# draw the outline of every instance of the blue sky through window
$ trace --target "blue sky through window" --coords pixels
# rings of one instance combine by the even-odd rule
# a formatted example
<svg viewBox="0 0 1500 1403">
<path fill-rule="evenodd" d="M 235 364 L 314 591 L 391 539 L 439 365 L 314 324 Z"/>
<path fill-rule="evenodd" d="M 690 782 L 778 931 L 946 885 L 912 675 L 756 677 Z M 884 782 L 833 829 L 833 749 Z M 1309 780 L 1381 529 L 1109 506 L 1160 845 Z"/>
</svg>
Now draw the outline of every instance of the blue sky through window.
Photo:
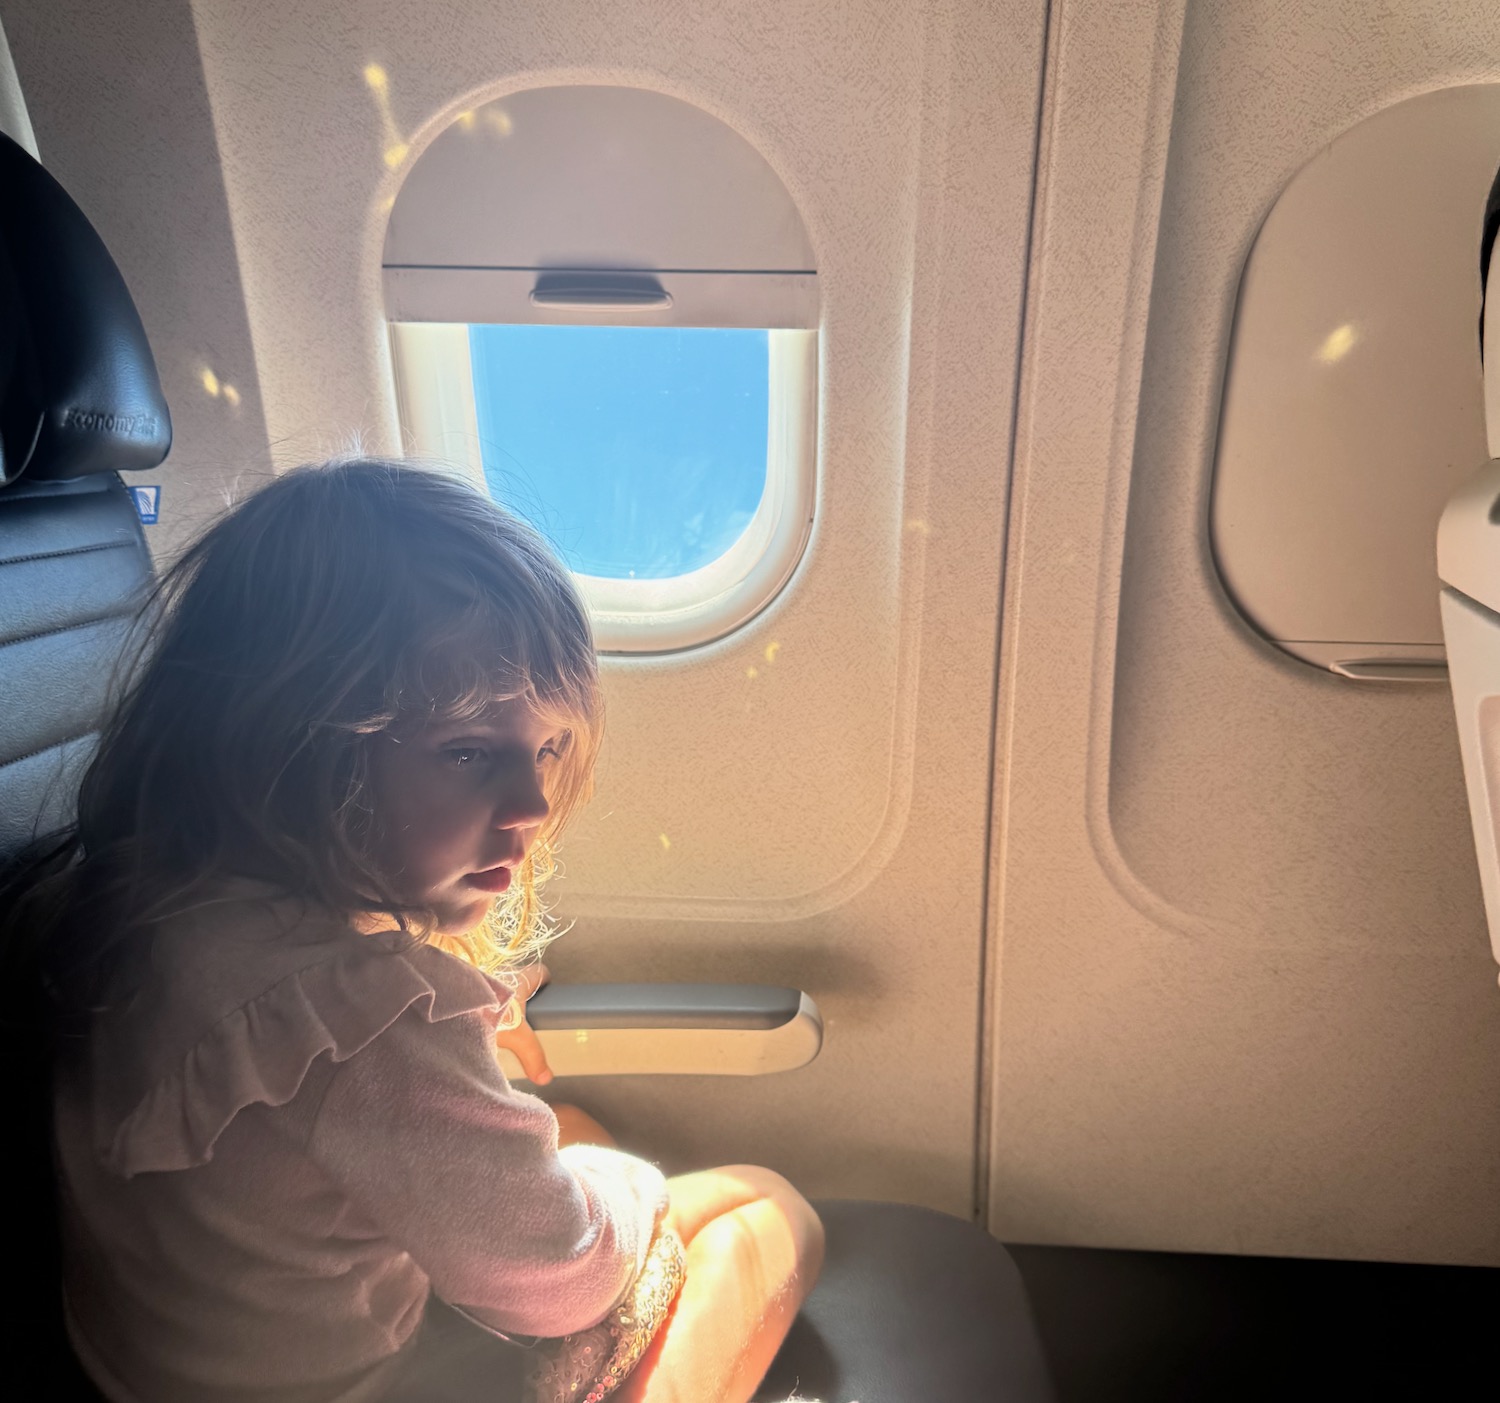
<svg viewBox="0 0 1500 1403">
<path fill-rule="evenodd" d="M 468 329 L 484 475 L 495 498 L 532 521 L 554 542 L 573 571 L 612 578 L 665 578 L 689 572 L 721 556 L 746 529 L 764 493 L 767 460 L 768 336 L 765 330 L 505 325 L 473 325 Z"/>
</svg>

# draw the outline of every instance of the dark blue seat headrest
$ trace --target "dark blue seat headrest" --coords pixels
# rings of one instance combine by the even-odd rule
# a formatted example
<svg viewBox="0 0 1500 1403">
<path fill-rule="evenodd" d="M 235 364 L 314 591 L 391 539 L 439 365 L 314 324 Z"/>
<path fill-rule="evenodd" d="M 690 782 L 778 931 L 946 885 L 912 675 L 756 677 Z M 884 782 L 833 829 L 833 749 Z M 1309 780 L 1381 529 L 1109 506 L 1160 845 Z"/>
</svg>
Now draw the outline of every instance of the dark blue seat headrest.
<svg viewBox="0 0 1500 1403">
<path fill-rule="evenodd" d="M 68 194 L 22 147 L 0 133 L 0 482 L 73 479 L 94 473 L 152 468 L 163 460 L 171 444 L 171 420 L 145 333 L 125 283 L 100 238 Z"/>
</svg>

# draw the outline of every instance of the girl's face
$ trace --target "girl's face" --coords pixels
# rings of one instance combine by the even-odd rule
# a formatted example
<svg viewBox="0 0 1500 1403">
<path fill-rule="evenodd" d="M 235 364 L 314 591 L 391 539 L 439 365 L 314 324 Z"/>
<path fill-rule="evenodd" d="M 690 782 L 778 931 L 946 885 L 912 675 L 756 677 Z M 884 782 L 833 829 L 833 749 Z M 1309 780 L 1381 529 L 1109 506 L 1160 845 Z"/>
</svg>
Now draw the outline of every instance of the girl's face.
<svg viewBox="0 0 1500 1403">
<path fill-rule="evenodd" d="M 567 733 L 537 716 L 522 699 L 497 703 L 482 720 L 435 724 L 398 736 L 388 732 L 375 737 L 372 765 L 373 796 L 380 835 L 376 855 L 392 887 L 403 903 L 435 911 L 440 932 L 459 935 L 478 926 L 497 897 L 508 888 L 549 811 L 544 789 L 567 741 Z"/>
</svg>

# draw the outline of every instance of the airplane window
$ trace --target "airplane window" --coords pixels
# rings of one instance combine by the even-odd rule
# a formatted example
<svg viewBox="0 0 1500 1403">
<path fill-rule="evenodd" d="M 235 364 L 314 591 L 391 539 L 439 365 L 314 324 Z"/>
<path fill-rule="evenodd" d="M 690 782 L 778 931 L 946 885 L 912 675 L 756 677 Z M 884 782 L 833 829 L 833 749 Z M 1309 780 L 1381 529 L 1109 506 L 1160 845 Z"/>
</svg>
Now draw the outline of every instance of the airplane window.
<svg viewBox="0 0 1500 1403">
<path fill-rule="evenodd" d="M 598 577 L 662 579 L 694 571 L 721 557 L 747 531 L 764 495 L 767 469 L 768 331 L 737 329 L 530 326 L 472 326 L 469 339 L 482 467 L 491 494 L 528 517 L 554 540 L 575 572 Z"/>
<path fill-rule="evenodd" d="M 401 417 L 410 452 L 464 466 L 498 500 L 535 524 L 553 542 L 573 570 L 592 611 L 600 649 L 617 652 L 671 651 L 722 636 L 757 613 L 789 579 L 806 543 L 812 517 L 815 438 L 816 332 L 795 330 L 398 323 L 392 328 Z"/>
<path fill-rule="evenodd" d="M 393 203 L 384 254 L 384 277 L 399 413 L 409 452 L 460 463 L 496 497 L 543 530 L 570 564 L 591 607 L 600 649 L 615 652 L 671 652 L 722 637 L 758 613 L 790 579 L 810 535 L 815 495 L 819 302 L 812 249 L 793 200 L 763 156 L 726 123 L 679 99 L 628 87 L 530 89 L 461 115 L 415 161 Z"/>
</svg>

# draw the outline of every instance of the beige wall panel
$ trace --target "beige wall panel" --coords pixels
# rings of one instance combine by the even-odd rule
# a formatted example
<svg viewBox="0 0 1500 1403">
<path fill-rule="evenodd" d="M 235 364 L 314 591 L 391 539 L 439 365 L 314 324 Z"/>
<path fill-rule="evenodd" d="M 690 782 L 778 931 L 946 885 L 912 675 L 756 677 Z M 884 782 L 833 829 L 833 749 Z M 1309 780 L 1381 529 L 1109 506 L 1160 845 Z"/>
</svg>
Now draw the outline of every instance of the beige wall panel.
<svg viewBox="0 0 1500 1403">
<path fill-rule="evenodd" d="M 720 644 L 669 658 L 608 663 L 613 740 L 601 772 L 600 797 L 570 843 L 571 908 L 579 914 L 754 920 L 800 916 L 831 908 L 875 877 L 899 844 L 909 804 L 922 527 L 930 464 L 912 452 L 911 322 L 924 164 L 941 158 L 941 136 L 923 115 L 929 84 L 942 81 L 948 37 L 941 13 L 903 5 L 870 6 L 866 17 L 808 7 L 757 33 L 742 62 L 725 65 L 740 21 L 719 6 L 467 6 L 436 26 L 423 8 L 378 0 L 335 7 L 199 2 L 196 8 L 274 443 L 307 450 L 355 430 L 387 448 L 396 445 L 379 268 L 388 205 L 407 166 L 457 111 L 516 89 L 572 80 L 640 82 L 705 106 L 756 141 L 801 204 L 818 255 L 823 306 L 821 481 L 813 541 L 793 588 L 750 626 Z M 369 64 L 386 76 L 371 87 Z"/>
<path fill-rule="evenodd" d="M 1500 1263 L 1500 1009 L 1487 949 L 1450 700 L 1445 690 L 1347 685 L 1274 653 L 1231 610 L 1212 571 L 1205 528 L 1219 394 L 1238 278 L 1257 227 L 1290 177 L 1333 136 L 1386 105 L 1431 87 L 1500 79 L 1500 14 L 1492 5 L 1435 0 L 1375 8 L 1349 0 L 1132 5 L 1063 0 L 1055 11 L 1041 222 L 1034 259 L 1006 613 L 999 770 L 990 1204 L 993 1226 L 1014 1238 L 1201 1250 Z"/>
<path fill-rule="evenodd" d="M 640 83 L 698 103 L 742 131 L 771 161 L 799 203 L 818 252 L 823 299 L 819 508 L 812 547 L 792 587 L 748 630 L 690 656 L 609 663 L 610 742 L 598 801 L 570 848 L 560 912 L 578 923 L 553 960 L 561 978 L 736 978 L 804 983 L 828 1017 L 827 1051 L 805 1072 L 730 1085 L 712 1080 L 596 1082 L 582 1093 L 641 1148 L 680 1164 L 749 1157 L 776 1164 L 813 1192 L 867 1192 L 967 1211 L 973 1206 L 979 1003 L 998 592 L 1045 10 L 1041 0 L 750 4 L 671 3 L 415 5 L 388 0 L 331 3 L 60 0 L 44 10 L 0 0 L 43 147 L 120 257 L 158 351 L 180 432 L 163 506 L 189 496 L 199 516 L 216 508 L 247 462 L 285 464 L 348 446 L 398 447 L 378 274 L 385 215 L 403 170 L 444 122 L 475 101 L 537 83 Z M 388 75 L 383 96 L 363 76 L 373 62 Z M 214 369 L 222 394 L 208 395 L 202 370 Z"/>
<path fill-rule="evenodd" d="M 767 1080 L 593 1082 L 578 1096 L 672 1165 L 741 1158 L 774 1162 L 811 1191 L 892 1195 L 964 1212 L 970 1201 L 993 652 L 1042 25 L 1040 3 L 685 4 L 416 6 L 369 0 L 324 5 L 0 0 L 43 157 L 87 208 L 124 269 L 156 347 L 178 431 L 154 542 L 166 553 L 239 482 L 362 436 L 376 448 L 396 442 L 377 279 L 384 204 L 419 145 L 464 103 L 532 81 L 640 81 L 699 103 L 747 133 L 788 182 L 814 232 L 825 291 L 821 519 L 804 574 L 755 628 L 704 653 L 701 676 L 668 661 L 610 670 L 614 734 L 600 803 L 574 847 L 562 908 L 579 922 L 553 960 L 563 978 L 752 978 L 803 984 L 828 1014 L 827 1050 L 806 1071 Z M 1007 579 L 984 1072 L 991 1224 L 1014 1239 L 1500 1263 L 1500 1006 L 1483 932 L 1450 712 L 1443 694 L 1354 689 L 1278 658 L 1233 615 L 1211 573 L 1204 528 L 1218 394 L 1238 274 L 1258 223 L 1293 173 L 1331 137 L 1395 100 L 1437 85 L 1500 80 L 1500 14 L 1477 0 L 1223 2 L 1061 0 L 1053 5 L 1042 202 L 1033 257 Z M 360 76 L 373 60 L 391 75 L 384 111 Z M 683 822 L 671 861 L 657 835 Z"/>
<path fill-rule="evenodd" d="M 35 138 L 8 43 L 0 23 L 0 130 L 34 156 L 36 152 Z"/>
</svg>

